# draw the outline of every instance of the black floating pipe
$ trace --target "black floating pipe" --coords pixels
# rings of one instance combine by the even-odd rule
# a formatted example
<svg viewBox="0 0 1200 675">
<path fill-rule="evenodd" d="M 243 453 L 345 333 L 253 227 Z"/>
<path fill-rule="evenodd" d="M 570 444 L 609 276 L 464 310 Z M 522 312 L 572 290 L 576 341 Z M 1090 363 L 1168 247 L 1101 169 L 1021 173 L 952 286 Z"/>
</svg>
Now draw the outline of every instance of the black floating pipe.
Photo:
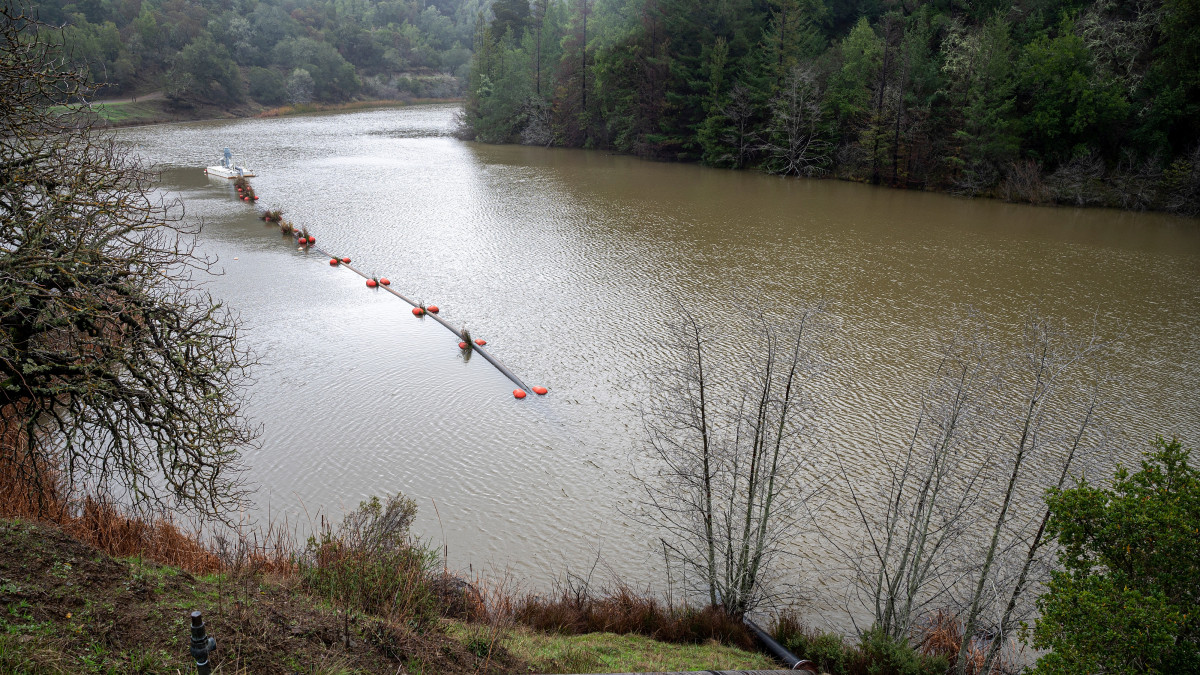
<svg viewBox="0 0 1200 675">
<path fill-rule="evenodd" d="M 191 623 L 191 629 L 190 652 L 195 661 L 199 675 L 210 675 L 211 671 L 209 660 L 209 654 L 216 649 L 215 638 L 207 636 L 204 622 L 200 611 L 194 611 L 190 613 Z"/>
<path fill-rule="evenodd" d="M 524 383 L 514 374 L 489 354 L 481 347 L 477 345 L 471 348 L 480 354 L 486 359 L 503 374 L 505 375 L 519 387 L 523 390 L 531 391 L 529 387 Z"/>
<path fill-rule="evenodd" d="M 792 670 L 801 670 L 816 673 L 818 669 L 814 663 L 797 657 L 775 640 L 750 619 L 743 617 L 744 623 L 756 638 L 773 656 Z"/>
<path fill-rule="evenodd" d="M 522 381 L 518 377 L 480 346 L 472 344 L 470 348 L 482 355 L 490 363 L 519 387 L 524 390 L 532 392 L 531 388 Z M 463 340 L 461 330 L 455 328 L 441 317 L 434 313 L 426 312 L 425 315 L 435 320 Z M 406 297 L 389 286 L 383 286 L 384 290 L 398 297 L 414 307 L 421 307 L 420 304 Z M 339 263 L 339 266 L 344 267 L 366 279 L 373 278 L 353 267 L 348 263 Z M 309 247 L 331 258 L 336 258 L 333 254 L 316 246 Z M 293 237 L 298 239 L 299 233 L 293 233 Z"/>
</svg>

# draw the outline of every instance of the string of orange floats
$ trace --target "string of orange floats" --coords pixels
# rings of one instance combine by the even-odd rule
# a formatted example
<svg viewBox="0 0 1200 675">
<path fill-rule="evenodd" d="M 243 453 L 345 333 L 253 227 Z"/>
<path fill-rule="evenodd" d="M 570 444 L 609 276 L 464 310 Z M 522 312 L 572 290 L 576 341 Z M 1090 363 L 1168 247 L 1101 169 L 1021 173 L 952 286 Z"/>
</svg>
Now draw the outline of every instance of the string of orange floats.
<svg viewBox="0 0 1200 675">
<path fill-rule="evenodd" d="M 529 391 L 540 396 L 548 394 L 548 388 L 541 386 L 530 387 L 488 352 L 484 347 L 487 343 L 484 339 L 478 338 L 469 343 L 469 336 L 462 330 L 454 327 L 439 315 L 439 308 L 435 305 L 424 305 L 405 296 L 391 287 L 391 281 L 385 277 L 372 277 L 352 266 L 350 257 L 338 257 L 315 245 L 315 236 L 301 236 L 300 232 L 292 231 L 291 235 L 302 248 L 314 250 L 328 256 L 330 266 L 346 268 L 364 278 L 368 288 L 376 289 L 381 288 L 413 306 L 412 312 L 415 317 L 429 316 L 446 328 L 459 338 L 458 348 L 477 352 L 519 387 L 512 392 L 515 399 L 524 399 Z M 244 194 L 238 194 L 243 201 L 252 201 Z M 254 201 L 259 198 L 251 191 Z"/>
</svg>

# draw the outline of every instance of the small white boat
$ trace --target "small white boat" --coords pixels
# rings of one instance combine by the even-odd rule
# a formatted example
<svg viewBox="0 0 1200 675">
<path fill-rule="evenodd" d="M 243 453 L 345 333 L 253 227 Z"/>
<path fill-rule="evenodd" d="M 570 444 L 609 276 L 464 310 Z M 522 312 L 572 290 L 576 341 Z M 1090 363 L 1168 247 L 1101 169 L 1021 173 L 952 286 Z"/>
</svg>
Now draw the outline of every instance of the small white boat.
<svg viewBox="0 0 1200 675">
<path fill-rule="evenodd" d="M 234 164 L 232 160 L 232 154 L 229 148 L 224 148 L 224 155 L 220 165 L 207 167 L 205 171 L 209 176 L 222 178 L 233 179 L 240 177 L 255 177 L 256 173 L 244 166 Z"/>
</svg>

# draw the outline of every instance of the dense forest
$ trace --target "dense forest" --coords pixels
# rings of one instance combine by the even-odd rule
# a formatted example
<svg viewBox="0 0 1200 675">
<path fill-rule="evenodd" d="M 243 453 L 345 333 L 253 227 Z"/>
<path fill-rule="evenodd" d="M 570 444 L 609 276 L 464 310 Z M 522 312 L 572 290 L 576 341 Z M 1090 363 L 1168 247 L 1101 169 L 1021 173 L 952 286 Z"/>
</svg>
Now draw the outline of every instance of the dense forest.
<svg viewBox="0 0 1200 675">
<path fill-rule="evenodd" d="M 495 0 L 491 18 L 476 23 L 462 133 L 482 141 L 613 149 L 645 157 L 806 176 L 824 175 L 903 187 L 992 195 L 1016 201 L 1161 209 L 1193 215 L 1200 212 L 1200 0 L 531 0 Z"/>
<path fill-rule="evenodd" d="M 347 101 L 355 97 L 387 98 L 459 96 L 466 77 L 472 33 L 487 0 L 42 0 L 33 6 L 41 21 L 63 27 L 62 38 L 70 62 L 86 65 L 94 82 L 107 84 L 100 96 L 128 95 L 161 90 L 175 105 L 235 105 L 250 99 L 265 104 Z"/>
</svg>

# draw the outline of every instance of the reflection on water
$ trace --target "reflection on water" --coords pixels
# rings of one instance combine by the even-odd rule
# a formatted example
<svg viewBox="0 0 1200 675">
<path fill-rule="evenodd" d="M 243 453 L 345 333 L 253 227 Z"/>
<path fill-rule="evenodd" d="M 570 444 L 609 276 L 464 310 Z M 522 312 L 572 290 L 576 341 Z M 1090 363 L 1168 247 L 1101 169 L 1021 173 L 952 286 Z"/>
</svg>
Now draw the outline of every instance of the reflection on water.
<svg viewBox="0 0 1200 675">
<path fill-rule="evenodd" d="M 750 335 L 757 315 L 780 321 L 807 299 L 829 299 L 844 338 L 836 345 L 838 388 L 827 415 L 826 443 L 867 472 L 887 461 L 876 441 L 898 438 L 911 421 L 915 391 L 932 373 L 931 344 L 960 304 L 973 304 L 998 323 L 1015 323 L 1033 306 L 1078 325 L 1094 323 L 1122 352 L 1113 365 L 1125 384 L 1125 404 L 1115 418 L 1130 458 L 1156 433 L 1197 439 L 1200 284 L 1200 229 L 1195 221 L 1114 211 L 1042 208 L 642 161 L 597 152 L 468 144 L 449 137 L 454 108 L 433 106 L 346 114 L 166 125 L 123 130 L 120 137 L 163 167 L 163 187 L 184 197 L 189 218 L 204 219 L 203 248 L 221 257 L 226 274 L 212 280 L 210 289 L 242 313 L 252 345 L 264 356 L 249 411 L 265 426 L 262 447 L 246 456 L 261 508 L 305 524 L 319 511 L 336 512 L 372 495 L 402 490 L 419 500 L 423 535 L 449 544 L 452 566 L 498 565 L 543 582 L 564 564 L 587 565 L 598 551 L 614 572 L 642 582 L 655 573 L 647 535 L 620 515 L 629 493 L 628 453 L 643 436 L 637 405 L 647 394 L 647 376 L 663 363 L 667 321 L 680 301 L 733 347 Z M 483 359 L 468 360 L 445 329 L 413 318 L 407 305 L 310 252 L 299 251 L 230 194 L 231 187 L 200 172 L 227 145 L 260 173 L 253 182 L 262 207 L 281 207 L 334 254 L 351 256 L 366 273 L 386 275 L 405 296 L 439 305 L 445 318 L 488 340 L 490 350 L 528 384 L 550 386 L 550 396 L 513 401 L 509 382 Z"/>
</svg>

